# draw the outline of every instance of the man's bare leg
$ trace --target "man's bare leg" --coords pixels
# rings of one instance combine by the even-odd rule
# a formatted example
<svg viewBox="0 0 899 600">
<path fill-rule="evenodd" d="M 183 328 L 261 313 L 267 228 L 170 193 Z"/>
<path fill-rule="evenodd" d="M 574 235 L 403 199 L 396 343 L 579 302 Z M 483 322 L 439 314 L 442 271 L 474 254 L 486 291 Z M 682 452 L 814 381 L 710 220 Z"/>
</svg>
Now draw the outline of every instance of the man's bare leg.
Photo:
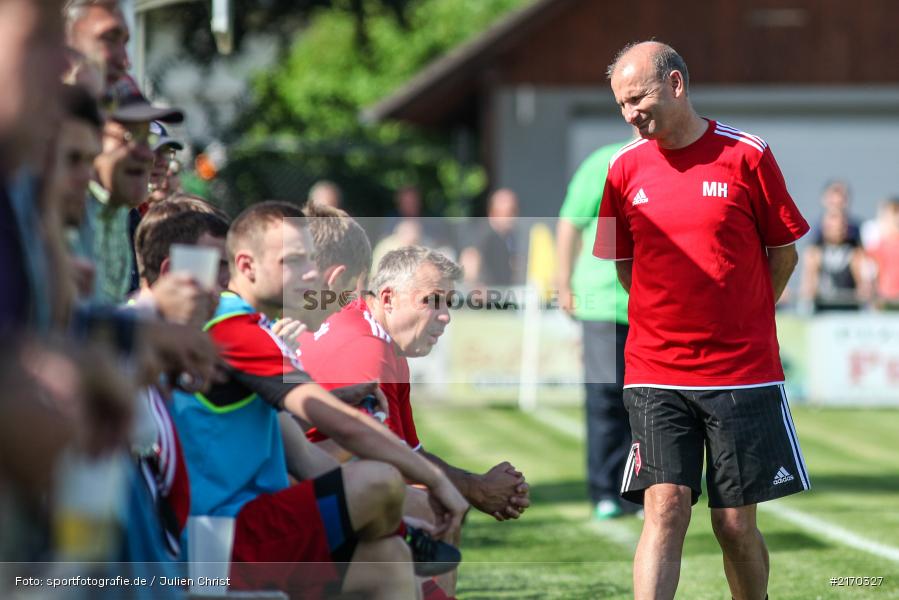
<svg viewBox="0 0 899 600">
<path fill-rule="evenodd" d="M 683 542 L 691 518 L 691 491 L 689 487 L 671 484 L 656 484 L 645 490 L 644 501 L 645 518 L 642 532 L 634 560 L 633 576 L 634 582 L 634 596 L 636 600 L 668 600 L 674 597 L 679 579 Z"/>
<path fill-rule="evenodd" d="M 412 486 L 407 486 L 403 512 L 404 516 L 414 517 L 431 523 L 435 522 L 436 518 L 428 500 L 428 492 L 418 487 Z M 454 569 L 444 574 L 434 578 L 437 584 L 448 596 L 454 597 L 457 583 L 458 569 Z M 441 540 L 460 548 L 461 538 L 461 529 L 454 528 L 449 530 L 442 536 Z"/>
<path fill-rule="evenodd" d="M 711 510 L 711 517 L 713 529 L 723 552 L 724 568 L 732 596 L 737 600 L 763 600 L 766 596 L 769 573 L 769 556 L 762 534 L 757 528 L 756 513 L 756 504 L 742 507 Z"/>
<path fill-rule="evenodd" d="M 401 520 L 405 488 L 404 480 L 396 468 L 388 464 L 374 461 L 361 460 L 341 466 L 348 512 L 352 526 L 361 540 L 373 540 L 393 534 L 397 529 Z"/>
<path fill-rule="evenodd" d="M 377 599 L 418 598 L 418 587 L 415 581 L 411 552 L 407 544 L 400 537 L 392 535 L 398 528 L 402 513 L 405 484 L 399 471 L 390 465 L 374 461 L 360 460 L 341 466 L 348 512 L 353 529 L 357 532 L 359 540 L 344 581 L 343 591 L 364 593 L 364 597 Z"/>
<path fill-rule="evenodd" d="M 342 589 L 346 593 L 360 593 L 363 597 L 375 600 L 418 599 L 420 588 L 414 575 L 411 552 L 407 544 L 399 536 L 391 536 L 372 541 L 360 541 L 353 555 Z"/>
</svg>

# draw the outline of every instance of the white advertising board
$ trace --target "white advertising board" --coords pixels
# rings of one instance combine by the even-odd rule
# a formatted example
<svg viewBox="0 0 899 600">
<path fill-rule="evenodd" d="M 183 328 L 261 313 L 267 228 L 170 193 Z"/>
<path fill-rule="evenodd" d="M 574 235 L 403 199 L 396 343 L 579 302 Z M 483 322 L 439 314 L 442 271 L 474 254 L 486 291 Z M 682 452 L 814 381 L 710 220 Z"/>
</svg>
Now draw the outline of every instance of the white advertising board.
<svg viewBox="0 0 899 600">
<path fill-rule="evenodd" d="M 813 402 L 848 405 L 890 405 L 899 406 L 899 314 L 859 314 L 836 313 L 820 315 L 809 323 L 808 338 L 808 396 Z"/>
</svg>

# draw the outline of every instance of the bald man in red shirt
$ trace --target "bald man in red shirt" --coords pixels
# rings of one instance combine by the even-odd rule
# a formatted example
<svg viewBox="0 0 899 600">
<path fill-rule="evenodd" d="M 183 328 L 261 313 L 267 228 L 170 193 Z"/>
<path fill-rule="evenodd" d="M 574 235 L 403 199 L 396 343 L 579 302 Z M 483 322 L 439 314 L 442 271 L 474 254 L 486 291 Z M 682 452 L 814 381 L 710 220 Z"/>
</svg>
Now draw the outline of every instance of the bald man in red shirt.
<svg viewBox="0 0 899 600">
<path fill-rule="evenodd" d="M 626 122 L 637 129 L 641 138 L 621 149 L 611 160 L 603 195 L 594 255 L 616 261 L 620 281 L 630 292 L 630 331 L 625 350 L 625 403 L 634 439 L 622 482 L 622 497 L 644 504 L 646 518 L 634 562 L 635 598 L 673 599 L 679 577 L 681 554 L 693 504 L 700 496 L 704 454 L 713 528 L 724 554 L 725 573 L 734 599 L 765 599 L 769 572 L 767 548 L 756 524 L 756 503 L 807 490 L 810 485 L 784 391 L 773 309 L 799 259 L 794 244 L 810 228 L 792 201 L 771 150 L 762 138 L 698 115 L 690 104 L 686 63 L 669 45 L 648 41 L 623 48 L 609 69 L 612 90 Z"/>
</svg>

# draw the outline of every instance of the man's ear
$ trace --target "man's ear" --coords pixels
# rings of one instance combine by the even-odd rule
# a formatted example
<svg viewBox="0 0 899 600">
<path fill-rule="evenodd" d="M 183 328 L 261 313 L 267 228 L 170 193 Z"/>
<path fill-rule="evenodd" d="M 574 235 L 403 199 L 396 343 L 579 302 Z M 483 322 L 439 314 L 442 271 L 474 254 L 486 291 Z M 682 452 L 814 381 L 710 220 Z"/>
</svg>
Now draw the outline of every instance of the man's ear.
<svg viewBox="0 0 899 600">
<path fill-rule="evenodd" d="M 684 80 L 683 75 L 679 70 L 673 70 L 670 75 L 670 83 L 672 87 L 672 91 L 675 97 L 679 97 L 685 93 L 685 84 Z"/>
<path fill-rule="evenodd" d="M 239 251 L 236 255 L 234 260 L 237 272 L 242 276 L 252 282 L 255 282 L 255 261 L 253 255 L 248 251 Z"/>
<path fill-rule="evenodd" d="M 160 277 L 170 272 L 171 268 L 171 264 L 170 257 L 165 257 L 160 265 L 159 272 Z"/>
<path fill-rule="evenodd" d="M 396 300 L 396 295 L 394 290 L 390 287 L 386 287 L 379 291 L 377 295 L 380 303 L 386 312 L 390 312 L 393 310 L 393 306 Z"/>
<path fill-rule="evenodd" d="M 328 288 L 329 289 L 338 292 L 344 291 L 341 282 L 342 277 L 346 271 L 346 265 L 335 265 L 325 270 L 323 279 Z"/>
</svg>

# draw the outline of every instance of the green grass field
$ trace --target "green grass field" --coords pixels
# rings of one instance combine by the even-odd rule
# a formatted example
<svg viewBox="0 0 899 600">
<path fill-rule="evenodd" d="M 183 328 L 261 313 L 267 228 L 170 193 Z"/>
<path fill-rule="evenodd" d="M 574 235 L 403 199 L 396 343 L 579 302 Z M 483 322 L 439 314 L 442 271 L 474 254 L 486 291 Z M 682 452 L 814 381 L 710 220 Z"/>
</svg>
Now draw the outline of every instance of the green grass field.
<svg viewBox="0 0 899 600">
<path fill-rule="evenodd" d="M 532 489 L 532 506 L 519 521 L 498 523 L 480 513 L 470 515 L 463 536 L 464 563 L 460 572 L 458 596 L 464 600 L 546 598 L 632 598 L 631 561 L 642 522 L 632 517 L 599 523 L 591 522 L 586 498 L 582 417 L 579 408 L 547 409 L 530 415 L 510 408 L 463 408 L 426 404 L 415 411 L 420 436 L 427 447 L 454 464 L 481 471 L 506 458 L 526 473 Z M 759 518 L 771 554 L 770 596 L 773 600 L 831 598 L 899 598 L 899 411 L 823 409 L 795 407 L 794 416 L 814 490 L 766 505 Z M 705 495 L 695 508 L 686 541 L 678 599 L 730 599 L 721 564 L 720 551 L 711 531 Z M 831 587 L 830 578 L 851 576 L 884 577 L 880 587 Z"/>
</svg>

